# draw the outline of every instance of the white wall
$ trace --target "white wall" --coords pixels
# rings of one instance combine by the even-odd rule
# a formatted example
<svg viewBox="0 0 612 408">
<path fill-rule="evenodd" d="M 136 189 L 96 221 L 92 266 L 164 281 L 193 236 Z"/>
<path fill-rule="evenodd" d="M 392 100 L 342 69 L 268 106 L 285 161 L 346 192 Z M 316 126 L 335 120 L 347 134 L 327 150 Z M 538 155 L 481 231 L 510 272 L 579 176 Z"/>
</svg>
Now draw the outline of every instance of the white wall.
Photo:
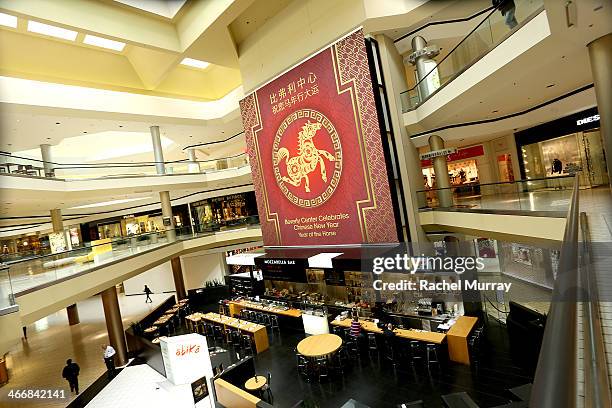
<svg viewBox="0 0 612 408">
<path fill-rule="evenodd" d="M 166 262 L 123 282 L 126 295 L 143 294 L 144 284 L 148 285 L 151 290 L 155 293 L 170 292 L 174 292 L 175 288 L 172 271 L 171 264 L 170 262 Z"/>
<path fill-rule="evenodd" d="M 223 281 L 226 269 L 225 262 L 224 253 L 204 253 L 200 252 L 195 254 L 181 256 L 181 262 L 185 286 L 186 290 L 194 289 L 203 287 L 206 281 L 219 280 Z"/>
</svg>

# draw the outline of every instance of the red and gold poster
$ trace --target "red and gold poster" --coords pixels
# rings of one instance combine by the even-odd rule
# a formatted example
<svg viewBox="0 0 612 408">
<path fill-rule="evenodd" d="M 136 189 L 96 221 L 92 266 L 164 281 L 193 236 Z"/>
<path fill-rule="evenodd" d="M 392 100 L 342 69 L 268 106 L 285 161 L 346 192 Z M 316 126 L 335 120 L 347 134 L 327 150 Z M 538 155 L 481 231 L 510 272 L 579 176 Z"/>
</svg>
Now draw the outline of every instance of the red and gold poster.
<svg viewBox="0 0 612 408">
<path fill-rule="evenodd" d="M 363 33 L 358 30 L 311 57 L 244 98 L 240 106 L 265 246 L 336 245 L 397 242 L 397 235 L 376 107 L 373 94 Z"/>
</svg>

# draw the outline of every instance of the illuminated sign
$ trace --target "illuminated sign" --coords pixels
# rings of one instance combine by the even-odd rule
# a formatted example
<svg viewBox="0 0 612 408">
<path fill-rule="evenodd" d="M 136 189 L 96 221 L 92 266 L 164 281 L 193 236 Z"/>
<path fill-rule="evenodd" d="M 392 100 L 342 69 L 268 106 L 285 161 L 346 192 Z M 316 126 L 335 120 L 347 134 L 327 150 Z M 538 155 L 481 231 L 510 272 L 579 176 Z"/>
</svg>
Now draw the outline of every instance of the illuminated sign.
<svg viewBox="0 0 612 408">
<path fill-rule="evenodd" d="M 599 114 L 595 114 L 595 115 L 576 120 L 576 125 L 579 126 L 589 123 L 598 121 L 600 120 L 600 116 Z"/>
<path fill-rule="evenodd" d="M 396 224 L 391 198 L 379 124 L 363 33 L 359 29 L 316 54 L 255 91 L 240 102 L 241 111 L 260 218 L 264 246 L 332 245 L 397 242 Z"/>
</svg>

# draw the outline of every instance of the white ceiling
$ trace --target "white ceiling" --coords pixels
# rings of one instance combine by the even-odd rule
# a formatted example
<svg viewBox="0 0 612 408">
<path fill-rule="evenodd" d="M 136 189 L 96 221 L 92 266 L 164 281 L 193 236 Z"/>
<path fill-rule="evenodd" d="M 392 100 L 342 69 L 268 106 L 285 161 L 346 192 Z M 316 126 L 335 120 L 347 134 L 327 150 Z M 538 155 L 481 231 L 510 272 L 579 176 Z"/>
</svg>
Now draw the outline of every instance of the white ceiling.
<svg viewBox="0 0 612 408">
<path fill-rule="evenodd" d="M 242 131 L 241 119 L 237 116 L 226 123 L 218 121 L 213 124 L 209 123 L 198 125 L 170 123 L 150 123 L 138 121 L 125 120 L 121 115 L 108 115 L 104 118 L 99 118 L 93 113 L 88 117 L 81 111 L 78 116 L 69 116 L 64 113 L 56 114 L 54 109 L 50 109 L 0 104 L 0 131 L 1 139 L 0 150 L 16 154 L 31 150 L 31 157 L 41 158 L 39 154 L 35 154 L 37 144 L 47 143 L 52 145 L 54 161 L 61 163 L 106 162 L 126 162 L 153 161 L 149 126 L 159 125 L 161 134 L 167 141 L 164 147 L 164 159 L 168 161 L 186 159 L 186 153 L 181 150 L 187 146 L 224 140 Z M 209 159 L 237 154 L 244 151 L 244 138 L 234 138 L 230 143 L 214 145 L 206 149 L 204 154 L 198 155 L 198 159 Z M 116 116 L 116 120 L 107 118 Z M 106 155 L 106 159 L 99 158 Z"/>
</svg>

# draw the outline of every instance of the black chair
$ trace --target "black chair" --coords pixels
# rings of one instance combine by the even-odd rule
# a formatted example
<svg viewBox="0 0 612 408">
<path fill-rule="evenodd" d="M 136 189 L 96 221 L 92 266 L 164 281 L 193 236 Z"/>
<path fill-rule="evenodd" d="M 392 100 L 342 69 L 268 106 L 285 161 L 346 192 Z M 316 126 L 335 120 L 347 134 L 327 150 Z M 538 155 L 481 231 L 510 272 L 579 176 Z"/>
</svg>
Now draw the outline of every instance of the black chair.
<svg viewBox="0 0 612 408">
<path fill-rule="evenodd" d="M 271 404 L 273 401 L 273 395 L 271 389 L 271 374 L 269 371 L 267 375 L 267 380 L 266 384 L 262 387 L 262 398 L 264 393 L 268 394 L 267 395 L 266 401 Z"/>
<path fill-rule="evenodd" d="M 278 317 L 277 315 L 271 315 L 270 318 L 270 327 L 273 332 L 276 329 L 280 334 L 280 328 L 279 324 Z"/>
<path fill-rule="evenodd" d="M 369 333 L 367 334 L 368 344 L 368 348 L 370 352 L 374 352 L 377 353 L 378 351 L 378 345 L 376 337 L 377 336 L 373 333 Z"/>
<path fill-rule="evenodd" d="M 344 374 L 344 365 L 343 350 L 342 348 L 332 356 L 329 365 L 330 371 L 331 371 L 335 374 L 345 375 Z"/>
<path fill-rule="evenodd" d="M 431 368 L 431 365 L 435 365 L 439 368 L 440 367 L 440 363 L 438 357 L 438 345 L 432 343 L 428 343 L 426 346 L 426 356 L 427 364 L 428 368 Z"/>
<path fill-rule="evenodd" d="M 358 341 L 357 337 L 349 335 L 346 340 L 346 347 L 350 357 L 353 358 L 358 358 L 360 357 Z"/>
<path fill-rule="evenodd" d="M 294 349 L 296 357 L 297 368 L 298 370 L 298 374 L 302 375 L 309 378 L 308 361 L 303 355 L 298 352 L 297 353 L 297 349 Z"/>
<path fill-rule="evenodd" d="M 254 355 L 255 353 L 255 347 L 254 342 L 251 336 L 249 335 L 242 335 L 242 348 L 245 353 L 246 354 L 250 355 Z"/>
<path fill-rule="evenodd" d="M 328 359 L 325 357 L 320 357 L 316 359 L 316 365 L 317 375 L 320 383 L 323 378 L 325 378 L 325 379 L 329 377 L 328 364 Z"/>
<path fill-rule="evenodd" d="M 421 343 L 419 341 L 413 340 L 414 341 L 410 341 L 410 354 L 411 364 L 414 365 L 418 362 L 424 361 L 423 360 L 423 351 Z"/>
</svg>

